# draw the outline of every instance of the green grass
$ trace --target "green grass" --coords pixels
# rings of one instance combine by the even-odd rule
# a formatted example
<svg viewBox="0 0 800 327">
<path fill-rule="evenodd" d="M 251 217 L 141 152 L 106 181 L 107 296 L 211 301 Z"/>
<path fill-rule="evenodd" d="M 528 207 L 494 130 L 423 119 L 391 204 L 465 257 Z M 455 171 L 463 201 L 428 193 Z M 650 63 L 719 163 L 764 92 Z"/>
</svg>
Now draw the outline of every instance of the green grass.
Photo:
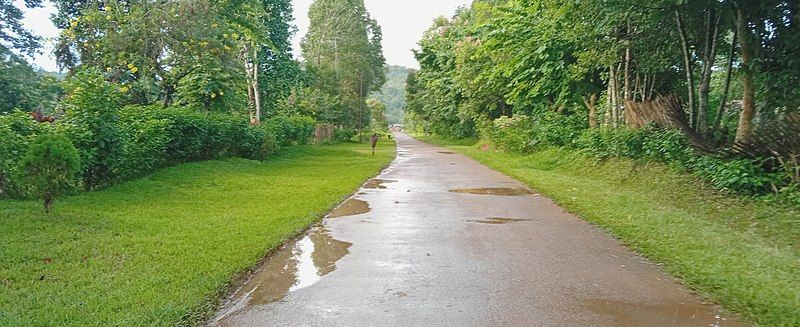
<svg viewBox="0 0 800 327">
<path fill-rule="evenodd" d="M 82 194 L 58 200 L 53 214 L 45 215 L 39 202 L 0 200 L 0 326 L 156 326 L 195 325 L 213 313 L 218 300 L 230 285 L 233 277 L 257 263 L 264 255 L 311 224 L 394 158 L 394 147 L 384 142 L 375 156 L 369 155 L 369 145 L 355 143 L 326 146 L 310 146 L 287 148 L 282 155 L 263 164 L 253 161 L 238 159 L 192 163 L 162 170 L 145 178 L 121 184 L 103 191 Z"/>
<path fill-rule="evenodd" d="M 615 159 L 600 161 L 569 150 L 551 149 L 527 155 L 481 150 L 477 145 L 426 136 L 423 140 L 448 146 L 508 175 L 520 180 L 586 220 L 609 231 L 628 247 L 663 265 L 666 271 L 682 279 L 687 286 L 708 298 L 739 314 L 746 320 L 761 326 L 800 326 L 800 209 L 793 207 L 780 206 L 756 199 L 722 194 L 706 186 L 695 177 L 658 164 Z"/>
</svg>

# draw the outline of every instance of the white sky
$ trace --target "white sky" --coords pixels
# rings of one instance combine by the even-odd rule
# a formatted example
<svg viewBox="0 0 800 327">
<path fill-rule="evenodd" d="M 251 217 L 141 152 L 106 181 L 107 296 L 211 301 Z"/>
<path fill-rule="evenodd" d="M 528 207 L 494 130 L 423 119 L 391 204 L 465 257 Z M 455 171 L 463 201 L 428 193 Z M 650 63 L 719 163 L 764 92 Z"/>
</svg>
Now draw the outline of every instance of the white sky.
<svg viewBox="0 0 800 327">
<path fill-rule="evenodd" d="M 365 4 L 372 17 L 376 19 L 383 29 L 383 43 L 384 53 L 388 64 L 392 64 L 415 68 L 419 67 L 411 52 L 424 31 L 431 25 L 435 17 L 443 15 L 448 17 L 454 14 L 458 7 L 470 4 L 472 0 L 365 0 Z M 53 39 L 58 35 L 58 31 L 49 19 L 55 10 L 49 2 L 45 8 L 31 9 L 26 9 L 25 26 L 36 34 L 50 40 L 45 42 L 42 56 L 38 55 L 33 61 L 35 65 L 49 71 L 56 71 L 57 69 L 52 53 L 53 47 Z M 294 14 L 298 31 L 293 42 L 296 57 L 300 55 L 299 42 L 308 29 L 308 9 L 313 0 L 292 0 L 295 12 Z M 22 0 L 14 0 L 18 6 L 22 8 Z"/>
</svg>

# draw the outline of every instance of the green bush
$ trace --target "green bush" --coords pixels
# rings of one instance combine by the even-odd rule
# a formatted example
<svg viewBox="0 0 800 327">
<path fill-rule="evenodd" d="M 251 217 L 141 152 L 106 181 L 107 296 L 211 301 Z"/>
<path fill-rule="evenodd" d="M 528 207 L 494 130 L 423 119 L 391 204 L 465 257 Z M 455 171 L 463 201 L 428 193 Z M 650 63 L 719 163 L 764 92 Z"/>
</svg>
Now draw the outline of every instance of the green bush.
<svg viewBox="0 0 800 327">
<path fill-rule="evenodd" d="M 753 195 L 760 194 L 774 190 L 782 182 L 783 177 L 780 173 L 770 172 L 765 169 L 764 160 L 752 160 L 738 159 L 728 160 L 716 158 L 709 156 L 697 156 L 690 161 L 689 168 L 697 174 L 707 180 L 714 186 L 722 190 Z"/>
<path fill-rule="evenodd" d="M 260 147 L 258 152 L 257 159 L 262 162 L 262 163 L 268 159 L 272 156 L 279 152 L 280 146 L 277 141 L 275 137 L 271 134 L 265 132 L 263 141 Z"/>
<path fill-rule="evenodd" d="M 356 135 L 356 131 L 347 129 L 336 129 L 334 132 L 333 138 L 335 142 L 351 142 L 355 136 Z"/>
<path fill-rule="evenodd" d="M 119 119 L 120 104 L 123 97 L 123 90 L 113 83 L 107 81 L 104 75 L 96 69 L 86 69 L 64 82 L 68 95 L 62 102 L 67 113 L 64 119 L 69 123 L 84 127 L 87 131 L 87 139 L 81 140 L 88 143 L 78 145 L 90 150 L 90 155 L 85 155 L 84 170 L 84 182 L 87 187 L 92 188 L 107 186 L 113 181 L 115 171 L 124 161 Z"/>
<path fill-rule="evenodd" d="M 29 188 L 30 192 L 43 199 L 46 212 L 51 212 L 54 200 L 60 194 L 74 186 L 75 176 L 80 167 L 78 151 L 67 137 L 57 135 L 43 135 L 36 138 L 25 155 L 20 161 L 19 168 L 20 180 Z"/>
<path fill-rule="evenodd" d="M 496 147 L 507 151 L 518 152 L 526 152 L 533 149 L 533 133 L 534 127 L 533 119 L 527 116 L 521 115 L 517 115 L 513 117 L 504 116 L 495 120 L 490 124 L 483 128 L 483 136 Z"/>
<path fill-rule="evenodd" d="M 49 125 L 36 122 L 26 113 L 22 112 L 16 112 L 0 116 L 0 158 L 0 198 L 18 196 L 22 195 L 22 187 L 17 179 L 16 173 L 19 161 L 28 150 L 31 142 L 40 134 L 47 133 Z"/>
</svg>

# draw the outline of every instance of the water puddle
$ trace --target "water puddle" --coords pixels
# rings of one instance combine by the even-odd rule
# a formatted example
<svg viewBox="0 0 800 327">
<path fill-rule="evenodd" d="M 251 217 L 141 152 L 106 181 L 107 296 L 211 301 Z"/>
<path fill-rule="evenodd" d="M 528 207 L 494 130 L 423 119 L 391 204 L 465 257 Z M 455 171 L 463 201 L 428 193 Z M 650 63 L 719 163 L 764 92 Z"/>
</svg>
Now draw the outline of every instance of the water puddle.
<svg viewBox="0 0 800 327">
<path fill-rule="evenodd" d="M 320 281 L 322 277 L 336 270 L 336 262 L 348 254 L 351 243 L 334 240 L 327 229 L 320 227 L 316 227 L 310 231 L 308 235 L 292 244 L 286 246 L 269 257 L 262 267 L 235 293 L 225 310 L 213 320 L 212 325 L 216 324 L 232 314 L 252 307 L 282 300 L 288 294 L 312 285 Z"/>
<path fill-rule="evenodd" d="M 454 189 L 449 191 L 455 193 L 485 195 L 514 196 L 529 195 L 535 194 L 530 190 L 522 188 L 473 188 L 469 189 Z"/>
<path fill-rule="evenodd" d="M 505 218 L 486 218 L 488 219 L 478 220 L 468 220 L 466 221 L 472 223 L 491 224 L 496 225 L 513 223 L 517 222 L 530 221 L 530 219 Z"/>
<path fill-rule="evenodd" d="M 583 306 L 592 311 L 613 317 L 617 326 L 643 327 L 654 326 L 690 326 L 705 327 L 710 326 L 714 327 L 743 326 L 734 320 L 729 321 L 725 318 L 720 317 L 719 313 L 715 312 L 711 307 L 699 304 L 669 304 L 663 305 L 635 304 L 618 301 L 592 299 L 583 301 Z"/>
<path fill-rule="evenodd" d="M 348 216 L 352 216 L 367 213 L 371 211 L 369 204 L 365 201 L 357 199 L 350 198 L 328 214 L 326 218 L 336 218 Z"/>
<path fill-rule="evenodd" d="M 398 181 L 394 180 L 376 179 L 372 179 L 368 181 L 363 185 L 363 188 L 370 189 L 386 189 L 386 186 L 382 184 L 394 183 Z"/>
</svg>

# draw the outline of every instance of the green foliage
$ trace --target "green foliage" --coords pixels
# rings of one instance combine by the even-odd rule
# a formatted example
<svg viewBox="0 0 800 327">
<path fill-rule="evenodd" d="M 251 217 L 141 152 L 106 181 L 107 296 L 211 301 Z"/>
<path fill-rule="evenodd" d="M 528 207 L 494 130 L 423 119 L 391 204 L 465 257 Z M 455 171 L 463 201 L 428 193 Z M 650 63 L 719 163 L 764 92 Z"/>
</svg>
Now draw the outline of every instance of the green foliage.
<svg viewBox="0 0 800 327">
<path fill-rule="evenodd" d="M 257 159 L 263 163 L 265 161 L 270 158 L 274 155 L 278 153 L 280 149 L 280 145 L 273 134 L 269 133 L 266 133 L 263 140 L 258 152 Z"/>
<path fill-rule="evenodd" d="M 51 135 L 42 135 L 35 139 L 27 152 L 21 159 L 19 165 L 20 180 L 29 188 L 30 192 L 43 199 L 45 211 L 49 213 L 56 197 L 74 186 L 75 179 L 80 167 L 78 152 L 72 143 L 65 136 Z"/>
<path fill-rule="evenodd" d="M 723 160 L 708 156 L 700 156 L 693 159 L 690 164 L 690 168 L 700 176 L 711 182 L 712 185 L 722 190 L 742 193 L 751 195 L 760 194 L 774 190 L 782 181 L 782 177 L 780 173 L 770 172 L 765 169 L 762 161 L 757 161 L 740 159 L 734 160 Z"/>
<path fill-rule="evenodd" d="M 33 121 L 27 113 L 19 112 L 8 114 L 0 116 L 0 152 L 0 198 L 22 195 L 24 187 L 19 183 L 16 174 L 19 161 L 28 150 L 32 141 L 41 133 L 46 133 L 46 126 Z"/>
<path fill-rule="evenodd" d="M 482 135 L 490 141 L 496 148 L 514 152 L 529 152 L 533 147 L 532 141 L 533 139 L 532 131 L 534 123 L 530 117 L 522 115 L 517 115 L 512 118 L 504 116 L 495 120 L 483 130 Z"/>
<path fill-rule="evenodd" d="M 354 130 L 344 129 L 336 129 L 334 132 L 334 141 L 337 142 L 352 142 L 354 137 L 358 133 Z"/>
<path fill-rule="evenodd" d="M 123 96 L 124 89 L 106 80 L 104 75 L 97 70 L 90 69 L 81 72 L 66 81 L 65 86 L 68 96 L 63 102 L 67 114 L 64 119 L 69 123 L 86 127 L 91 136 L 86 144 L 79 143 L 75 144 L 86 151 L 82 156 L 84 167 L 84 181 L 87 187 L 92 188 L 106 186 L 113 179 L 114 171 L 123 161 L 123 149 L 118 119 L 120 106 Z"/>
<path fill-rule="evenodd" d="M 389 124 L 399 124 L 403 122 L 405 103 L 405 94 L 406 80 L 410 70 L 405 67 L 393 65 L 389 65 L 385 67 L 386 82 L 379 92 L 375 92 L 370 96 L 379 100 L 387 106 L 385 115 Z"/>
<path fill-rule="evenodd" d="M 382 49 L 382 29 L 375 20 L 371 18 L 365 7 L 363 0 L 318 0 L 313 2 L 309 10 L 310 25 L 308 34 L 304 36 L 301 45 L 307 68 L 313 79 L 312 87 L 316 89 L 335 104 L 331 106 L 318 107 L 315 109 L 329 111 L 315 116 L 320 121 L 362 130 L 369 123 L 368 112 L 365 107 L 365 99 L 369 93 L 380 90 L 386 79 L 384 70 L 385 60 Z"/>
<path fill-rule="evenodd" d="M 39 111 L 46 114 L 53 113 L 58 98 L 63 92 L 57 82 L 56 78 L 45 73 L 37 71 L 22 58 L 12 53 L 4 53 L 0 46 L 0 114 L 10 112 L 16 109 L 27 111 Z"/>
</svg>

